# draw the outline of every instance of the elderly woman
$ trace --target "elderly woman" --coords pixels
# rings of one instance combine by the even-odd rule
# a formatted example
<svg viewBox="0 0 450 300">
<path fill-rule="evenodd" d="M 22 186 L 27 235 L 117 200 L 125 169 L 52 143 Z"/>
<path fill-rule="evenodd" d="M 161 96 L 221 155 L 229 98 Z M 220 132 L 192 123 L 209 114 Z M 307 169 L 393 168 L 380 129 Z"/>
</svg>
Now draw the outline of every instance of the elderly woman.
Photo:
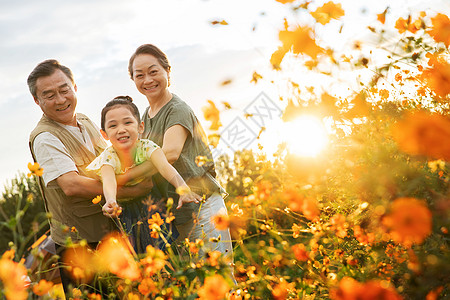
<svg viewBox="0 0 450 300">
<path fill-rule="evenodd" d="M 221 187 L 217 183 L 215 176 L 214 164 L 210 163 L 200 167 L 195 162 L 197 156 L 206 156 L 212 163 L 212 155 L 206 141 L 206 136 L 198 120 L 190 106 L 176 95 L 169 92 L 171 66 L 166 55 L 156 46 L 149 44 L 144 44 L 137 49 L 130 59 L 128 67 L 129 73 L 139 92 L 146 96 L 149 106 L 142 115 L 145 128 L 142 137 L 153 141 L 161 147 L 167 159 L 175 168 L 194 192 L 202 196 L 207 200 L 200 204 L 190 203 L 174 211 L 175 217 L 174 223 L 179 234 L 177 242 L 183 242 L 187 237 L 191 241 L 198 239 L 204 239 L 205 247 L 199 256 L 204 256 L 205 252 L 217 250 L 232 259 L 232 245 L 229 230 L 217 230 L 211 218 L 218 214 L 226 214 L 226 207 L 220 192 Z M 178 197 L 174 187 L 158 174 L 154 178 L 154 187 L 151 196 L 164 199 L 173 198 L 177 207 Z"/>
</svg>

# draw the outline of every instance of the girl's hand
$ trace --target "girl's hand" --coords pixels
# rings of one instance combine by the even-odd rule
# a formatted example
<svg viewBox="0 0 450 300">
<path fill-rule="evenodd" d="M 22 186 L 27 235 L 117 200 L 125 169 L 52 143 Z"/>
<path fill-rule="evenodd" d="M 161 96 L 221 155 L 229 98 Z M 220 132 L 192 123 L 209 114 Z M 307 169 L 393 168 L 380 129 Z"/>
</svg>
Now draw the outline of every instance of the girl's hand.
<svg viewBox="0 0 450 300">
<path fill-rule="evenodd" d="M 195 193 L 194 193 L 190 190 L 182 194 L 180 194 L 178 205 L 176 208 L 176 209 L 180 209 L 184 203 L 189 203 L 194 202 L 199 204 L 202 199 L 202 197 Z"/>
<path fill-rule="evenodd" d="M 122 208 L 116 203 L 118 202 L 107 202 L 103 205 L 102 210 L 104 215 L 110 217 L 116 217 L 120 215 L 122 211 Z"/>
</svg>

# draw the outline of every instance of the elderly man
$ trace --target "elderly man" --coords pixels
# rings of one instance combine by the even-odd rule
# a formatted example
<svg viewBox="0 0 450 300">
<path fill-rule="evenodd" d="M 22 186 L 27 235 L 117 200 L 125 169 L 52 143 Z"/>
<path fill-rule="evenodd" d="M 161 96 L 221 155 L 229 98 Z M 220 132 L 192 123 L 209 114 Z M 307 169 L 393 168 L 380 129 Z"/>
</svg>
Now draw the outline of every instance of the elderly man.
<svg viewBox="0 0 450 300">
<path fill-rule="evenodd" d="M 44 170 L 43 176 L 38 179 L 47 211 L 51 213 L 50 225 L 51 231 L 51 236 L 55 243 L 57 252 L 61 257 L 66 249 L 64 246 L 69 237 L 73 242 L 86 240 L 90 247 L 95 248 L 104 235 L 117 228 L 111 219 L 103 215 L 101 205 L 92 203 L 92 199 L 98 195 L 102 194 L 102 184 L 91 174 L 84 169 L 106 146 L 97 127 L 86 116 L 76 112 L 77 99 L 76 94 L 77 88 L 70 69 L 62 65 L 56 60 L 46 60 L 37 65 L 28 77 L 28 86 L 36 104 L 41 108 L 43 115 L 30 136 L 30 149 L 34 159 L 41 165 Z M 144 196 L 150 192 L 151 184 L 151 178 L 136 186 L 120 188 L 118 192 L 119 197 L 123 196 L 132 197 Z M 70 284 L 74 284 L 64 269 L 60 276 L 66 293 Z"/>
</svg>

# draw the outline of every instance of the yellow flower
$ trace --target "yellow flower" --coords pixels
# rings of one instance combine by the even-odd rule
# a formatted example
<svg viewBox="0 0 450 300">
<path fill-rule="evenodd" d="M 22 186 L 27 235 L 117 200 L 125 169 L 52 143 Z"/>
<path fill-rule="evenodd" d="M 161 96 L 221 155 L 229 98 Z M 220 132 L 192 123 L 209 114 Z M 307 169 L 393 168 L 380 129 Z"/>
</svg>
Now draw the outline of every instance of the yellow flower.
<svg viewBox="0 0 450 300">
<path fill-rule="evenodd" d="M 93 200 L 92 198 L 92 203 L 95 204 L 99 203 L 101 200 L 102 196 L 100 195 L 96 196 Z"/>
<path fill-rule="evenodd" d="M 195 158 L 195 162 L 198 167 L 202 167 L 208 160 L 209 159 L 205 156 L 198 156 Z"/>
<path fill-rule="evenodd" d="M 161 217 L 159 213 L 154 213 L 151 218 L 152 219 L 148 219 L 148 222 L 151 230 L 153 224 L 157 224 L 155 225 L 160 226 L 164 224 L 164 220 Z"/>
<path fill-rule="evenodd" d="M 209 106 L 205 106 L 202 108 L 203 114 L 204 112 L 204 117 L 207 121 L 211 121 L 210 130 L 218 130 L 222 125 L 220 121 L 220 112 L 215 105 L 213 101 L 209 100 L 208 101 Z"/>
<path fill-rule="evenodd" d="M 313 36 L 313 32 L 311 28 L 298 26 L 294 31 L 284 30 L 285 31 L 280 31 L 279 36 L 280 41 L 283 43 L 283 48 L 289 50 L 292 48 L 293 52 L 296 54 L 304 53 L 312 58 L 317 58 L 317 55 L 324 52 L 324 50 L 316 44 L 315 39 L 311 36 Z"/>
<path fill-rule="evenodd" d="M 28 168 L 30 171 L 31 172 L 26 175 L 29 177 L 33 176 L 31 175 L 42 176 L 43 174 L 43 170 L 37 162 L 33 163 L 35 164 L 29 163 L 28 164 Z"/>
<path fill-rule="evenodd" d="M 3 288 L 4 294 L 8 300 L 18 300 L 27 299 L 28 294 L 26 290 L 26 284 L 25 279 L 27 275 L 27 271 L 25 267 L 21 264 L 19 264 L 11 260 L 2 258 L 0 261 L 0 280 L 3 284 Z"/>
</svg>

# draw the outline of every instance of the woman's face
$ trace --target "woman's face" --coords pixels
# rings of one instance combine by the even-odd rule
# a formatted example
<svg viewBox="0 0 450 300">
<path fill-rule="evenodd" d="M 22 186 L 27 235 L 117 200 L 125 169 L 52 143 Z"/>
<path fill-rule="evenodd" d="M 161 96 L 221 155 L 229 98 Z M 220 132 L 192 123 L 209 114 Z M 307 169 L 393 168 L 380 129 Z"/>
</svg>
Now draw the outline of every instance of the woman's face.
<svg viewBox="0 0 450 300">
<path fill-rule="evenodd" d="M 169 83 L 169 74 L 160 64 L 157 58 L 152 55 L 148 54 L 141 54 L 136 56 L 132 65 L 133 69 L 133 79 L 136 86 L 139 92 L 146 96 L 148 99 L 152 99 L 156 100 L 164 96 L 167 91 Z"/>
</svg>

